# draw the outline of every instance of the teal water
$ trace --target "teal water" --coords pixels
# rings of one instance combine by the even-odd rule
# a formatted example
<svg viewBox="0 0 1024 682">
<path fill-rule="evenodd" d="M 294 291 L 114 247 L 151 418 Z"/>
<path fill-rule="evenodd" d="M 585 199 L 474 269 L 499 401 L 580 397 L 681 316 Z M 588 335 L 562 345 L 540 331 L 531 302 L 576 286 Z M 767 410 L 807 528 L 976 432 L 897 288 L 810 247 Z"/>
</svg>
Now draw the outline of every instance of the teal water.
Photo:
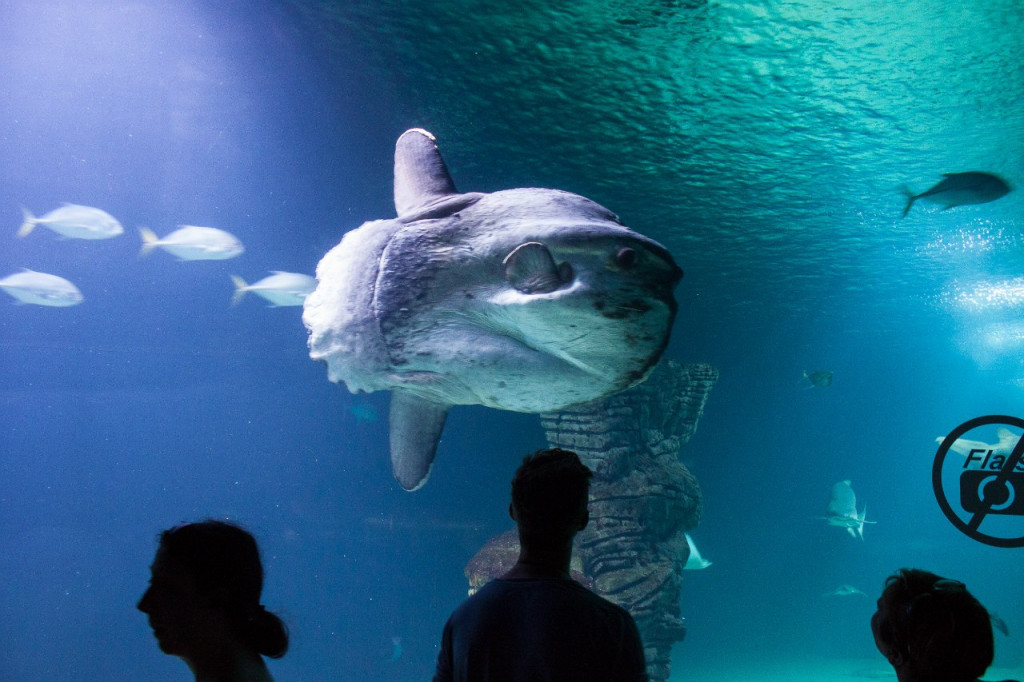
<svg viewBox="0 0 1024 682">
<path fill-rule="evenodd" d="M 414 125 L 433 131 L 462 192 L 535 185 L 573 190 L 614 210 L 627 225 L 664 243 L 685 271 L 668 357 L 712 363 L 721 371 L 696 435 L 680 455 L 701 482 L 706 508 L 694 536 L 711 568 L 687 572 L 682 605 L 689 635 L 675 650 L 673 679 L 863 679 L 886 672 L 866 625 L 885 576 L 900 566 L 918 566 L 960 579 L 1007 622 L 1011 635 L 997 634 L 997 666 L 1011 671 L 1024 663 L 1020 550 L 986 546 L 962 535 L 941 513 L 930 483 L 936 440 L 970 418 L 991 414 L 1024 416 L 1024 239 L 1021 228 L 1024 175 L 1024 11 L 1016 1 L 886 3 L 582 2 L 562 9 L 529 0 L 517 3 L 256 2 L 198 3 L 6 3 L 0 10 L 0 130 L 2 276 L 23 267 L 61 274 L 80 286 L 86 302 L 64 310 L 0 302 L 0 527 L 5 547 L 0 562 L 0 680 L 187 679 L 183 664 L 160 654 L 135 603 L 144 588 L 157 531 L 184 520 L 226 515 L 251 527 L 265 551 L 267 607 L 280 611 L 292 629 L 292 651 L 271 667 L 278 680 L 408 680 L 428 677 L 444 619 L 465 594 L 464 563 L 489 537 L 509 528 L 503 496 L 521 454 L 544 444 L 536 417 L 474 408 L 453 409 L 429 485 L 412 495 L 397 488 L 387 465 L 386 395 L 351 396 L 308 359 L 298 308 L 267 309 L 253 296 L 232 308 L 231 273 L 252 281 L 275 269 L 311 273 L 323 253 L 365 220 L 392 216 L 391 157 L 395 137 Z M 165 252 L 138 259 L 140 225 L 164 234 L 180 223 L 218 226 L 239 236 L 247 251 L 235 261 L 177 262 Z M 41 214 L 64 201 L 101 207 L 121 219 L 127 234 L 108 241 L 61 240 L 43 228 L 17 240 L 22 204 Z M 948 171 L 996 172 L 1016 189 L 996 202 L 945 211 L 919 201 L 904 220 L 902 185 L 921 193 Z M 850 479 L 871 520 L 863 543 L 820 521 L 833 482 Z M 802 372 L 833 370 L 833 386 L 805 390 Z M 822 597 L 840 584 L 853 584 L 868 596 Z"/>
</svg>

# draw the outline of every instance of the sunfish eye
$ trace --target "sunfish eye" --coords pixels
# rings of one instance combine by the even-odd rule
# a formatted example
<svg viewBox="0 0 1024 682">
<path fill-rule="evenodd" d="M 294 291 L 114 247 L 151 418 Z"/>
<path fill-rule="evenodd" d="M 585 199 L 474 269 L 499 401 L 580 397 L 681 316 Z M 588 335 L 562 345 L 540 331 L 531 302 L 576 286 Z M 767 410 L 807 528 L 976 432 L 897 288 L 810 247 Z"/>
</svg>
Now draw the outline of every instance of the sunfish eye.
<svg viewBox="0 0 1024 682">
<path fill-rule="evenodd" d="M 614 258 L 616 264 L 622 268 L 630 268 L 636 264 L 637 259 L 637 255 L 635 250 L 629 247 L 625 247 L 618 250 Z"/>
</svg>

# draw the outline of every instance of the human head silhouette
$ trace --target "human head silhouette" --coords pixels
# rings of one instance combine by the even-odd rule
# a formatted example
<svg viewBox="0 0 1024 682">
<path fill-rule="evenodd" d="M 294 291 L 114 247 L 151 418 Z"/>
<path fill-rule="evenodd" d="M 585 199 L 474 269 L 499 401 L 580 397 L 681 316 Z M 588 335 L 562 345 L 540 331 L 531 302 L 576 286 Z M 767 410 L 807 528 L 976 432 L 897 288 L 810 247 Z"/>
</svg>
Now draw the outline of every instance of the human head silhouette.
<svg viewBox="0 0 1024 682">
<path fill-rule="evenodd" d="M 277 658 L 283 656 L 288 647 L 287 631 L 282 621 L 259 604 L 263 581 L 263 570 L 256 541 L 250 533 L 235 524 L 214 520 L 178 525 L 161 533 L 157 552 L 151 567 L 152 576 L 149 586 L 138 603 L 138 609 L 146 614 L 162 651 L 182 658 L 193 668 L 216 664 L 217 659 L 240 651 Z"/>
<path fill-rule="evenodd" d="M 877 610 L 870 621 L 878 650 L 893 664 L 900 680 L 939 682 L 963 682 L 977 680 L 993 661 L 994 649 L 991 621 L 988 611 L 967 590 L 963 583 L 918 569 L 900 569 L 886 580 L 884 591 L 877 601 Z"/>
<path fill-rule="evenodd" d="M 512 480 L 510 512 L 517 523 L 521 542 L 544 545 L 557 544 L 571 538 L 587 524 L 589 518 L 587 509 L 590 480 L 593 474 L 579 459 L 576 453 L 558 448 L 537 451 L 525 457 Z"/>
</svg>

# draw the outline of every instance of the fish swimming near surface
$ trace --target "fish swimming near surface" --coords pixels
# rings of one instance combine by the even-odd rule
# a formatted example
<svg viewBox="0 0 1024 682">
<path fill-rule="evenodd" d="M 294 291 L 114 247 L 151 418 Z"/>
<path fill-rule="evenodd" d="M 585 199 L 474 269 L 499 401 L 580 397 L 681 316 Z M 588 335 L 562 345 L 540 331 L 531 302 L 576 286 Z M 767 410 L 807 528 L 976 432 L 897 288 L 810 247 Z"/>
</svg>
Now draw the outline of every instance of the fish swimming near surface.
<svg viewBox="0 0 1024 682">
<path fill-rule="evenodd" d="M 1007 182 L 998 176 L 987 172 L 973 171 L 943 174 L 944 179 L 926 191 L 916 195 L 907 188 L 902 189 L 908 200 L 903 213 L 904 218 L 916 200 L 921 199 L 942 205 L 944 210 L 963 205 L 987 203 L 999 199 L 1010 192 L 1011 188 Z"/>
<path fill-rule="evenodd" d="M 972 453 L 983 455 L 991 450 L 993 456 L 1001 456 L 1005 458 L 1012 454 L 1013 450 L 1022 436 L 1014 433 L 1005 427 L 1000 427 L 995 431 L 998 438 L 997 442 L 989 444 L 982 441 L 960 438 L 954 440 L 949 449 L 964 457 L 968 456 Z M 936 442 L 941 444 L 945 441 L 945 437 L 936 437 Z"/>
<path fill-rule="evenodd" d="M 523 188 L 486 193 L 458 193 L 431 133 L 415 128 L 399 136 L 395 151 L 394 201 L 398 218 L 368 222 L 345 234 L 341 242 L 324 256 L 317 268 L 318 287 L 304 302 L 304 316 L 311 358 L 325 362 L 330 381 L 343 382 L 352 393 L 392 390 L 389 423 L 392 472 L 406 490 L 418 489 L 427 480 L 449 407 L 478 404 L 518 412 L 552 412 L 629 388 L 645 379 L 665 350 L 677 307 L 673 292 L 683 273 L 662 245 L 624 226 L 612 212 L 582 196 L 553 189 Z"/>
<path fill-rule="evenodd" d="M 863 591 L 853 586 L 846 584 L 842 584 L 833 590 L 828 592 L 823 593 L 823 597 L 840 596 L 849 596 L 858 595 L 867 596 Z"/>
<path fill-rule="evenodd" d="M 17 233 L 17 237 L 24 237 L 31 233 L 37 225 L 42 226 L 68 238 L 94 240 L 116 237 L 124 232 L 123 227 L 116 218 L 101 209 L 68 203 L 64 203 L 62 206 L 38 218 L 27 208 L 22 207 L 23 221 Z"/>
<path fill-rule="evenodd" d="M 13 274 L 0 279 L 0 287 L 8 294 L 22 303 L 53 307 L 66 307 L 76 305 L 85 300 L 81 292 L 72 282 L 56 275 L 38 272 L 23 268 L 22 272 Z"/>
<path fill-rule="evenodd" d="M 812 388 L 816 387 L 821 388 L 832 386 L 834 372 L 829 370 L 810 370 L 804 371 L 801 380 L 804 388 Z"/>
<path fill-rule="evenodd" d="M 697 570 L 704 569 L 712 565 L 712 562 L 702 557 L 691 537 L 688 532 L 684 534 L 689 550 L 689 554 L 686 562 L 684 566 L 684 570 Z"/>
<path fill-rule="evenodd" d="M 850 480 L 843 480 L 833 485 L 826 516 L 817 518 L 825 519 L 828 525 L 845 528 L 852 537 L 864 540 L 863 529 L 865 524 L 873 524 L 877 522 L 866 520 L 866 504 L 859 514 L 856 509 L 856 498 Z"/>
<path fill-rule="evenodd" d="M 176 230 L 161 238 L 146 227 L 138 228 L 143 242 L 140 256 L 146 256 L 154 249 L 159 247 L 183 260 L 222 260 L 235 257 L 243 253 L 244 247 L 237 237 L 225 231 L 216 228 L 186 225 L 182 225 Z"/>
<path fill-rule="evenodd" d="M 306 274 L 281 271 L 272 271 L 271 275 L 251 284 L 247 284 L 245 280 L 234 274 L 231 278 L 235 286 L 235 292 L 232 299 L 232 305 L 238 304 L 248 291 L 258 295 L 271 303 L 270 307 L 301 306 L 307 297 L 316 287 L 316 279 Z"/>
</svg>

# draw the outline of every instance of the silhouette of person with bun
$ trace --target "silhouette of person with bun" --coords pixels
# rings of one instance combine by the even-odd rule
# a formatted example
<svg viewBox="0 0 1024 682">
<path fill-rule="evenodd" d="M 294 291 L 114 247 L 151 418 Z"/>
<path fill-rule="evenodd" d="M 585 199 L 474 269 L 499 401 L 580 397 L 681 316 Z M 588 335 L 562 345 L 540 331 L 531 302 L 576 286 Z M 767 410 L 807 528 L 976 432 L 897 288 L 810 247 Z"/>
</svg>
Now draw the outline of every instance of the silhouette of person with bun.
<svg viewBox="0 0 1024 682">
<path fill-rule="evenodd" d="M 192 671 L 196 682 L 273 682 L 262 656 L 281 658 L 288 649 L 288 634 L 284 623 L 260 604 L 263 581 L 263 570 L 256 541 L 250 533 L 234 524 L 213 520 L 178 525 L 161 533 L 158 548 L 151 569 L 151 580 L 137 607 L 147 616 L 161 650 L 184 660 Z"/>
</svg>

